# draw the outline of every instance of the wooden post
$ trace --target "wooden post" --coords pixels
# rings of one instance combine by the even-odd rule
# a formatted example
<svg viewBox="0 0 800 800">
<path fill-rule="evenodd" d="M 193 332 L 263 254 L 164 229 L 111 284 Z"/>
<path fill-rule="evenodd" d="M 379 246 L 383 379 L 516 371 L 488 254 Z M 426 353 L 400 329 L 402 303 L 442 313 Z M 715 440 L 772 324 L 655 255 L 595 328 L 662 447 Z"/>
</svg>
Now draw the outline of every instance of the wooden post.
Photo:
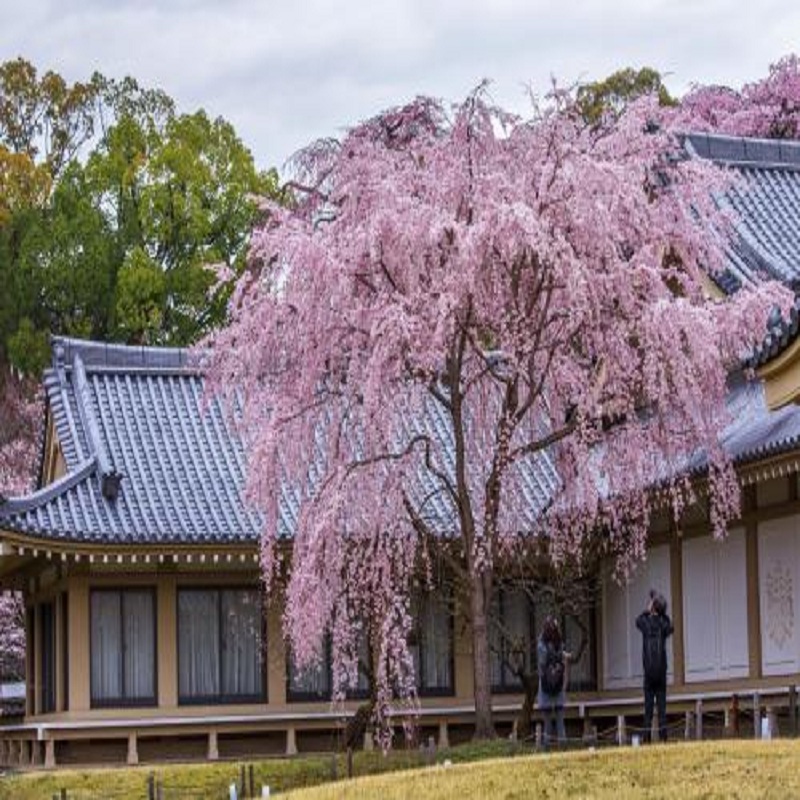
<svg viewBox="0 0 800 800">
<path fill-rule="evenodd" d="M 684 737 L 688 742 L 692 737 L 692 720 L 693 712 L 690 710 L 686 710 L 685 715 L 685 722 Z"/>
<path fill-rule="evenodd" d="M 254 769 L 254 765 L 250 763 L 249 768 L 249 796 L 253 799 L 255 796 L 255 792 Z"/>
<path fill-rule="evenodd" d="M 541 749 L 543 741 L 542 723 L 536 723 L 535 732 L 535 743 L 537 749 Z"/>
<path fill-rule="evenodd" d="M 347 774 L 348 778 L 353 778 L 353 752 L 352 748 L 348 747 L 347 750 Z"/>
<path fill-rule="evenodd" d="M 654 711 L 651 721 L 651 727 L 649 733 L 649 741 L 654 743 L 659 740 L 659 725 L 661 721 L 656 708 Z"/>
<path fill-rule="evenodd" d="M 593 725 L 592 725 L 590 716 L 586 714 L 583 719 L 583 732 L 582 737 L 585 742 L 592 742 L 592 731 Z"/>
<path fill-rule="evenodd" d="M 793 684 L 789 688 L 789 730 L 792 737 L 797 735 L 797 686 Z"/>
<path fill-rule="evenodd" d="M 292 756 L 297 755 L 296 733 L 294 727 L 288 727 L 286 734 L 286 756 Z"/>
<path fill-rule="evenodd" d="M 156 800 L 156 795 L 155 776 L 152 772 L 148 774 L 147 783 L 147 794 L 148 800 Z"/>
<path fill-rule="evenodd" d="M 439 726 L 439 739 L 438 743 L 439 749 L 446 749 L 450 747 L 449 739 L 448 724 L 446 720 L 441 720 Z"/>
<path fill-rule="evenodd" d="M 246 798 L 246 791 L 247 787 L 246 782 L 246 769 L 244 764 L 241 764 L 240 767 L 239 793 L 242 798 Z"/>
<path fill-rule="evenodd" d="M 753 707 L 754 729 L 754 739 L 761 739 L 761 721 L 760 700 L 759 693 L 755 692 L 753 695 Z"/>
<path fill-rule="evenodd" d="M 133 766 L 138 765 L 139 761 L 138 754 L 138 749 L 137 736 L 135 732 L 131 732 L 128 737 L 127 762 L 128 766 Z"/>
<path fill-rule="evenodd" d="M 617 741 L 618 745 L 623 745 L 627 743 L 626 724 L 625 715 L 618 715 L 617 720 Z"/>
<path fill-rule="evenodd" d="M 213 729 L 208 732 L 207 760 L 211 761 L 215 761 L 219 759 L 218 740 L 218 735 L 217 730 Z"/>
<path fill-rule="evenodd" d="M 698 741 L 703 739 L 703 702 L 701 698 L 696 701 L 695 712 L 695 734 Z"/>
<path fill-rule="evenodd" d="M 767 721 L 768 737 L 771 739 L 777 738 L 778 734 L 777 714 L 774 707 L 767 707 L 766 711 Z"/>
<path fill-rule="evenodd" d="M 364 751 L 369 752 L 374 751 L 374 741 L 373 736 L 371 731 L 365 731 L 364 738 Z"/>
<path fill-rule="evenodd" d="M 731 716 L 732 718 L 731 723 L 733 737 L 738 737 L 740 733 L 739 706 L 739 699 L 738 694 L 734 694 L 732 698 Z"/>
<path fill-rule="evenodd" d="M 45 741 L 45 761 L 44 765 L 46 769 L 54 769 L 56 766 L 55 742 L 52 738 Z"/>
</svg>

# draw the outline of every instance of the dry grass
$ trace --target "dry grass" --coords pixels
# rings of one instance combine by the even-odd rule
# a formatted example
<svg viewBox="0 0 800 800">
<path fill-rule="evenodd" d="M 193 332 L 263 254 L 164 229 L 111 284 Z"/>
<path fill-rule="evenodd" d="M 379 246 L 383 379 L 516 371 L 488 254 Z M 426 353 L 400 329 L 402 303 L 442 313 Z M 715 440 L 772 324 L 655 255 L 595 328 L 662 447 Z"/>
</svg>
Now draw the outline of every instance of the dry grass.
<svg viewBox="0 0 800 800">
<path fill-rule="evenodd" d="M 726 798 L 781 800 L 800 797 L 800 739 L 769 742 L 734 741 L 601 750 L 530 755 L 527 749 L 507 742 L 463 746 L 440 752 L 437 765 L 408 770 L 421 760 L 417 752 L 398 751 L 385 758 L 378 753 L 356 753 L 355 774 L 380 774 L 348 781 L 331 782 L 332 757 L 303 757 L 255 762 L 256 794 L 264 783 L 277 795 L 298 800 L 346 800 L 366 798 L 428 800 L 432 798 L 486 798 L 506 800 L 513 798 L 598 798 L 602 800 L 625 800 L 629 798 L 677 798 L 683 800 Z M 147 776 L 153 772 L 164 786 L 163 800 L 222 800 L 228 797 L 227 787 L 239 777 L 239 764 L 231 762 L 84 770 L 33 771 L 0 778 L 0 800 L 50 800 L 62 787 L 67 789 L 70 800 L 115 800 L 147 798 Z M 344 759 L 339 758 L 338 775 L 344 774 Z M 441 766 L 444 758 L 453 762 L 452 767 Z"/>
<path fill-rule="evenodd" d="M 758 800 L 800 798 L 800 741 L 772 742 L 714 742 L 538 755 L 483 761 L 478 763 L 438 766 L 330 784 L 289 793 L 291 800 L 347 800 L 372 797 L 389 800 L 410 798 L 414 800 L 484 798 L 507 800 L 519 798 L 591 798 L 621 800 L 628 798 L 675 798 L 680 800 L 737 798 Z"/>
</svg>

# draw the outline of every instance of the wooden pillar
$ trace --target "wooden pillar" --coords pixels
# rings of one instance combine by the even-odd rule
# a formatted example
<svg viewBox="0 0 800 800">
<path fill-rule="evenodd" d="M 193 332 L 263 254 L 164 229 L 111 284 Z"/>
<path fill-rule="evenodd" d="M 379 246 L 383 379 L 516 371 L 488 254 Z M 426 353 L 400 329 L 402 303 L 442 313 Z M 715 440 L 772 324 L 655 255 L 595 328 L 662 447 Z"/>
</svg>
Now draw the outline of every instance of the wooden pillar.
<svg viewBox="0 0 800 800">
<path fill-rule="evenodd" d="M 218 740 L 217 730 L 213 729 L 209 731 L 208 737 L 207 760 L 211 761 L 215 761 L 219 759 Z"/>
<path fill-rule="evenodd" d="M 157 586 L 157 669 L 158 705 L 162 708 L 176 708 L 178 703 L 177 627 L 177 594 L 176 579 L 174 575 L 160 575 Z"/>
<path fill-rule="evenodd" d="M 364 751 L 370 752 L 374 750 L 374 741 L 373 736 L 371 731 L 367 730 L 364 735 Z"/>
<path fill-rule="evenodd" d="M 746 569 L 747 591 L 747 621 L 749 660 L 749 678 L 761 678 L 762 672 L 761 631 L 760 608 L 758 542 L 758 526 L 756 520 L 750 520 L 746 525 Z"/>
<path fill-rule="evenodd" d="M 623 745 L 627 743 L 626 725 L 625 715 L 618 715 L 617 720 L 617 742 L 619 745 Z"/>
<path fill-rule="evenodd" d="M 66 709 L 66 696 L 67 688 L 64 678 L 66 673 L 64 661 L 64 627 L 63 623 L 65 599 L 63 593 L 59 593 L 54 602 L 54 641 L 55 651 L 54 655 L 55 673 L 55 709 L 60 712 Z"/>
<path fill-rule="evenodd" d="M 773 707 L 767 707 L 766 712 L 767 720 L 768 738 L 771 739 L 777 738 L 779 732 L 778 727 L 777 713 Z"/>
<path fill-rule="evenodd" d="M 695 734 L 697 740 L 703 740 L 703 702 L 701 698 L 696 701 L 695 712 Z"/>
<path fill-rule="evenodd" d="M 605 582 L 608 578 L 604 571 L 601 575 L 603 583 L 594 612 L 595 630 L 595 653 L 596 685 L 599 691 L 605 690 L 604 669 L 604 654 L 605 650 L 604 633 L 604 621 L 603 616 L 605 592 Z M 600 570 L 605 570 L 602 566 Z"/>
<path fill-rule="evenodd" d="M 134 731 L 128 734 L 127 763 L 130 766 L 135 766 L 139 764 L 137 735 Z"/>
<path fill-rule="evenodd" d="M 42 666 L 41 607 L 37 602 L 34 611 L 34 627 L 33 638 L 34 644 L 33 677 L 33 702 L 34 714 L 38 716 L 41 712 L 41 702 L 42 698 L 41 685 Z"/>
<path fill-rule="evenodd" d="M 676 534 L 672 538 L 670 546 L 670 584 L 673 616 L 674 632 L 672 637 L 673 655 L 673 686 L 681 686 L 685 684 L 685 654 L 683 600 L 682 537 Z"/>
<path fill-rule="evenodd" d="M 69 706 L 71 711 L 85 711 L 90 709 L 90 629 L 89 584 L 87 575 L 76 575 L 69 578 L 68 609 L 69 649 L 68 655 L 69 665 Z"/>
<path fill-rule="evenodd" d="M 44 765 L 46 769 L 54 769 L 56 766 L 55 740 L 51 739 L 47 739 L 45 742 L 45 758 Z"/>
<path fill-rule="evenodd" d="M 438 745 L 439 749 L 450 748 L 448 729 L 448 724 L 446 720 L 442 720 L 439 724 L 439 730 Z"/>
<path fill-rule="evenodd" d="M 755 692 L 753 696 L 753 708 L 754 730 L 754 739 L 761 739 L 761 716 L 760 697 L 758 692 Z"/>
<path fill-rule="evenodd" d="M 286 735 L 286 755 L 289 756 L 297 755 L 296 733 L 295 728 L 291 726 L 287 728 Z"/>
</svg>

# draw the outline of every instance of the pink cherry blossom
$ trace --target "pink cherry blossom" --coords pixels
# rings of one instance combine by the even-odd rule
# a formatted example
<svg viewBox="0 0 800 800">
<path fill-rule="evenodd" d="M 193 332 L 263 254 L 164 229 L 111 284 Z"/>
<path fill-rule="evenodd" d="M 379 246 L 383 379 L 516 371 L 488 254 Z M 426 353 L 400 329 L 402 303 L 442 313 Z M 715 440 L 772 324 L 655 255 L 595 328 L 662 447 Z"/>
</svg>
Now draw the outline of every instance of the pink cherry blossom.
<svg viewBox="0 0 800 800">
<path fill-rule="evenodd" d="M 38 464 L 39 450 L 38 434 L 43 416 L 42 406 L 31 383 L 8 372 L 4 376 L 0 376 L 0 496 L 7 496 L 23 494 L 32 489 Z"/>
<path fill-rule="evenodd" d="M 265 515 L 261 560 L 268 589 L 281 568 L 279 511 L 296 507 L 284 622 L 298 663 L 319 659 L 325 635 L 332 636 L 336 695 L 355 682 L 354 655 L 366 627 L 375 633 L 380 724 L 394 698 L 415 702 L 408 649 L 410 593 L 419 574 L 431 582 L 434 562 L 462 576 L 464 610 L 471 623 L 478 735 L 492 735 L 487 615 L 499 562 L 545 539 L 555 559 L 576 555 L 597 539 L 623 572 L 644 556 L 652 504 L 666 502 L 677 516 L 694 495 L 685 471 L 690 456 L 706 453 L 710 518 L 717 536 L 739 511 L 739 489 L 732 465 L 720 445 L 728 371 L 761 339 L 770 309 L 788 302 L 780 288 L 768 284 L 721 301 L 708 297 L 706 277 L 724 266 L 721 235 L 730 223 L 711 199 L 731 178 L 709 163 L 683 158 L 677 134 L 686 129 L 648 97 L 599 127 L 586 127 L 567 92 L 556 92 L 528 119 L 516 119 L 489 104 L 480 89 L 455 109 L 425 98 L 357 125 L 340 141 L 317 144 L 297 157 L 293 204 L 269 206 L 268 221 L 253 235 L 252 268 L 239 280 L 232 297 L 230 324 L 213 337 L 208 389 L 227 400 L 249 452 L 248 497 Z M 536 508 L 526 487 L 532 474 L 551 476 Z"/>
</svg>

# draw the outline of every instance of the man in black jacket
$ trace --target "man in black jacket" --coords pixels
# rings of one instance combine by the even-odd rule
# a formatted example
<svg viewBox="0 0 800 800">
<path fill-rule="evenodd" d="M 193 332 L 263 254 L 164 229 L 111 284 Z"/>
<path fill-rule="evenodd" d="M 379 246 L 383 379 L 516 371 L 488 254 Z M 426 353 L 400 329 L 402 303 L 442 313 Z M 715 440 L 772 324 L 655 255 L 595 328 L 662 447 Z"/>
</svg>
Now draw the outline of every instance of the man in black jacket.
<svg viewBox="0 0 800 800">
<path fill-rule="evenodd" d="M 648 608 L 637 617 L 636 626 L 643 635 L 644 700 L 645 710 L 644 717 L 644 741 L 650 740 L 654 701 L 658 705 L 659 725 L 659 737 L 662 742 L 667 740 L 666 711 L 666 693 L 667 671 L 666 640 L 673 632 L 673 625 L 667 613 L 667 605 L 664 597 L 651 590 Z"/>
</svg>

